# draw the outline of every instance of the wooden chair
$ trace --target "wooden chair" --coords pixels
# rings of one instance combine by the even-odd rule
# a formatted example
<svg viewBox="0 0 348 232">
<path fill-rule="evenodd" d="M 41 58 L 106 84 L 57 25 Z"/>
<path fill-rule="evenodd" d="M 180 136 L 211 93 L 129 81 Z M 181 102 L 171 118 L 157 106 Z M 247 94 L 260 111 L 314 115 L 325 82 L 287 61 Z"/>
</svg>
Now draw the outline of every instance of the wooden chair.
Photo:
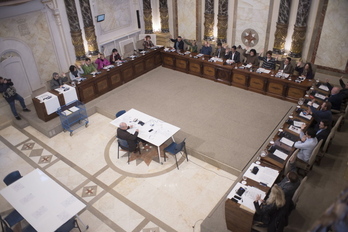
<svg viewBox="0 0 348 232">
<path fill-rule="evenodd" d="M 302 194 L 305 184 L 307 180 L 307 176 L 303 178 L 299 186 L 295 192 L 292 198 L 292 202 L 295 209 L 296 207 L 296 206 L 300 197 L 301 193 Z"/>
<path fill-rule="evenodd" d="M 290 160 L 292 160 L 292 157 L 297 156 L 297 155 L 299 151 L 299 149 L 296 149 L 286 163 L 286 164 L 283 171 L 283 177 L 285 177 L 290 170 L 291 172 L 290 167 L 291 169 L 290 164 Z"/>
<path fill-rule="evenodd" d="M 329 147 L 335 134 L 335 131 L 333 130 L 331 130 L 323 146 L 320 150 L 316 158 L 316 161 L 319 166 L 321 161 L 321 160 L 324 156 L 328 150 Z"/>
<path fill-rule="evenodd" d="M 297 159 L 296 164 L 297 168 L 301 169 L 303 170 L 305 174 L 304 176 L 306 176 L 310 170 L 311 170 L 316 159 L 316 157 L 320 149 L 323 142 L 323 140 L 320 140 L 317 144 L 313 150 L 310 158 L 308 162 L 308 163 L 299 159 Z"/>
</svg>

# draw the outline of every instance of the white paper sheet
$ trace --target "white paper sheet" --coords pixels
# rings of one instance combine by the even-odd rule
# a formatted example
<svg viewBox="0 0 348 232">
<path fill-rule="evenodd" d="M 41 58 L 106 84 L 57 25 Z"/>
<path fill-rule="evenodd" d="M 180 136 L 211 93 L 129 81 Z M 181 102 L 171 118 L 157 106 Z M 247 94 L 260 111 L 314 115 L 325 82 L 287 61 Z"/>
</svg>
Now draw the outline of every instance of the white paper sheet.
<svg viewBox="0 0 348 232">
<path fill-rule="evenodd" d="M 320 85 L 319 88 L 320 89 L 324 90 L 325 91 L 329 91 L 329 90 L 328 86 L 324 85 Z"/>
<path fill-rule="evenodd" d="M 278 157 L 284 160 L 287 160 L 285 159 L 289 156 L 288 155 L 281 151 L 277 149 L 276 149 L 274 153 L 273 154 Z"/>
<path fill-rule="evenodd" d="M 284 137 L 280 139 L 280 142 L 287 145 L 287 146 L 292 147 L 294 143 L 294 142 Z"/>
<path fill-rule="evenodd" d="M 311 120 L 312 116 L 313 115 L 306 114 L 308 115 L 304 115 L 302 111 L 299 115 L 300 116 L 305 118 L 309 120 Z"/>
<path fill-rule="evenodd" d="M 295 127 L 297 127 L 301 128 L 303 124 L 304 124 L 306 123 L 302 122 L 294 120 L 293 123 Z"/>
<path fill-rule="evenodd" d="M 319 106 L 319 104 L 315 103 L 314 102 L 313 107 L 317 109 Z M 310 101 L 306 104 L 309 106 L 313 105 L 312 104 L 312 102 Z"/>
<path fill-rule="evenodd" d="M 245 173 L 244 176 L 257 182 L 261 182 L 265 184 L 269 187 L 271 187 L 275 181 L 279 174 L 280 173 L 276 170 L 252 163 L 249 168 Z M 259 169 L 258 173 L 256 175 L 251 172 L 252 171 L 254 167 L 258 167 Z"/>
<path fill-rule="evenodd" d="M 289 127 L 289 131 L 290 130 L 298 134 L 300 134 L 300 131 L 302 131 L 298 128 L 292 125 L 290 125 Z"/>
<path fill-rule="evenodd" d="M 315 97 L 323 100 L 326 98 L 324 95 L 317 93 L 316 92 Z"/>
</svg>

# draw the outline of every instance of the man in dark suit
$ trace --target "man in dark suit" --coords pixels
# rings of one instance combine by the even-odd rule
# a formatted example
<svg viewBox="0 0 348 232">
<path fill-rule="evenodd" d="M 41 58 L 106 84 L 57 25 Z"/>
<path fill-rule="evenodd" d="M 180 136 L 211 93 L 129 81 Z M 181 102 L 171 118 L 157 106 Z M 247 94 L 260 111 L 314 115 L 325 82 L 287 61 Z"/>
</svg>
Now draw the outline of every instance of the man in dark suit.
<svg viewBox="0 0 348 232">
<path fill-rule="evenodd" d="M 315 99 L 312 100 L 312 105 L 309 107 L 308 112 L 310 115 L 311 113 L 314 118 L 314 119 L 317 123 L 315 127 L 315 129 L 318 129 L 319 123 L 323 120 L 328 120 L 330 125 L 332 121 L 331 103 L 327 101 L 322 103 L 322 104 L 319 110 L 313 107 L 313 102 L 315 102 Z"/>
<path fill-rule="evenodd" d="M 282 72 L 288 74 L 293 74 L 294 70 L 294 68 L 291 63 L 291 58 L 289 57 L 287 57 L 284 62 L 281 63 L 279 70 L 280 70 L 284 71 Z"/>
<path fill-rule="evenodd" d="M 326 141 L 327 138 L 330 132 L 330 128 L 329 127 L 330 125 L 328 120 L 321 120 L 319 124 L 319 128 L 316 132 L 316 137 L 318 141 L 323 140 L 322 147 Z"/>
<path fill-rule="evenodd" d="M 125 122 L 121 122 L 123 123 L 120 123 L 119 127 L 117 130 L 117 138 L 122 139 L 127 141 L 129 147 L 129 151 L 133 153 L 136 149 L 138 144 L 138 135 L 139 131 L 138 128 L 134 134 L 129 133 L 127 130 L 131 128 L 132 128 L 132 126 L 128 126 Z"/>
<path fill-rule="evenodd" d="M 333 87 L 328 81 L 328 79 L 326 79 L 326 84 L 330 92 L 330 96 L 326 99 L 327 101 L 331 102 L 332 106 L 332 109 L 339 111 L 341 110 L 341 106 L 342 102 L 345 97 L 344 91 L 343 93 L 339 87 Z"/>
<path fill-rule="evenodd" d="M 233 46 L 232 46 L 231 50 L 227 55 L 226 53 L 225 58 L 233 61 L 233 63 L 239 63 L 240 61 L 240 53 L 237 51 L 235 50 L 237 49 L 235 45 Z"/>
<path fill-rule="evenodd" d="M 283 191 L 287 200 L 292 199 L 293 196 L 300 184 L 300 180 L 298 176 L 295 171 L 291 170 L 292 171 L 289 171 L 282 181 L 277 184 Z"/>
<path fill-rule="evenodd" d="M 182 37 L 180 36 L 178 36 L 177 39 L 170 38 L 171 41 L 174 42 L 174 46 L 173 47 L 177 50 L 184 50 L 184 42 L 182 41 Z"/>
<path fill-rule="evenodd" d="M 222 58 L 225 56 L 225 50 L 222 46 L 222 44 L 220 41 L 218 44 L 217 42 L 217 47 L 215 53 L 214 52 L 215 57 Z"/>
</svg>

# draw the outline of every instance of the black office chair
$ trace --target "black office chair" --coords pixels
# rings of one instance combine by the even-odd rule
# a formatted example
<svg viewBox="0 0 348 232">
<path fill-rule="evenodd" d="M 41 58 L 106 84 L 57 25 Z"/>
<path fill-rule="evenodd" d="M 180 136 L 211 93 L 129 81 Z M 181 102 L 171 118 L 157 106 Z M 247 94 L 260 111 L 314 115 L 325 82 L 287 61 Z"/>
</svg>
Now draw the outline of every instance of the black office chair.
<svg viewBox="0 0 348 232">
<path fill-rule="evenodd" d="M 79 228 L 77 229 L 81 232 L 81 230 L 75 218 L 76 217 L 74 217 L 70 219 L 56 230 L 54 231 L 57 232 L 68 232 L 75 228 Z"/>
<path fill-rule="evenodd" d="M 121 116 L 125 113 L 127 112 L 124 110 L 120 110 L 120 111 L 116 113 L 116 118 L 120 117 Z"/>
<path fill-rule="evenodd" d="M 185 155 L 188 162 L 188 158 L 186 150 L 186 146 L 185 142 L 186 138 L 180 143 L 177 143 L 173 142 L 168 146 L 165 148 L 164 149 L 165 154 L 167 152 L 175 156 L 176 164 L 178 170 L 179 168 L 177 160 L 176 154 L 184 150 Z"/>
<path fill-rule="evenodd" d="M 16 181 L 22 177 L 19 171 L 17 170 L 18 171 L 14 171 L 10 173 L 3 179 L 4 183 L 8 186 L 9 185 Z"/>
</svg>

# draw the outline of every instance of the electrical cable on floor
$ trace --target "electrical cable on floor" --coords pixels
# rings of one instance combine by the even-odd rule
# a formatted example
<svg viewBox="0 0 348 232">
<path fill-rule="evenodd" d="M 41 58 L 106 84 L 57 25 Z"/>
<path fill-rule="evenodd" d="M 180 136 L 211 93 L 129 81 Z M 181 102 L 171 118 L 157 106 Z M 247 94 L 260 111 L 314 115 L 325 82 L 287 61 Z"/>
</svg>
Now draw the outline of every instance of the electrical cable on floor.
<svg viewBox="0 0 348 232">
<path fill-rule="evenodd" d="M 196 221 L 192 227 L 193 228 L 193 232 L 195 232 L 195 227 L 197 223 L 197 222 L 202 221 L 204 220 L 202 219 L 200 219 Z"/>
<path fill-rule="evenodd" d="M 221 177 L 231 180 L 231 181 L 235 181 L 237 179 L 234 180 L 228 177 L 224 176 L 223 176 L 212 170 L 206 168 L 198 164 L 191 160 L 188 161 L 191 162 L 200 167 L 211 172 L 212 172 Z"/>
</svg>

